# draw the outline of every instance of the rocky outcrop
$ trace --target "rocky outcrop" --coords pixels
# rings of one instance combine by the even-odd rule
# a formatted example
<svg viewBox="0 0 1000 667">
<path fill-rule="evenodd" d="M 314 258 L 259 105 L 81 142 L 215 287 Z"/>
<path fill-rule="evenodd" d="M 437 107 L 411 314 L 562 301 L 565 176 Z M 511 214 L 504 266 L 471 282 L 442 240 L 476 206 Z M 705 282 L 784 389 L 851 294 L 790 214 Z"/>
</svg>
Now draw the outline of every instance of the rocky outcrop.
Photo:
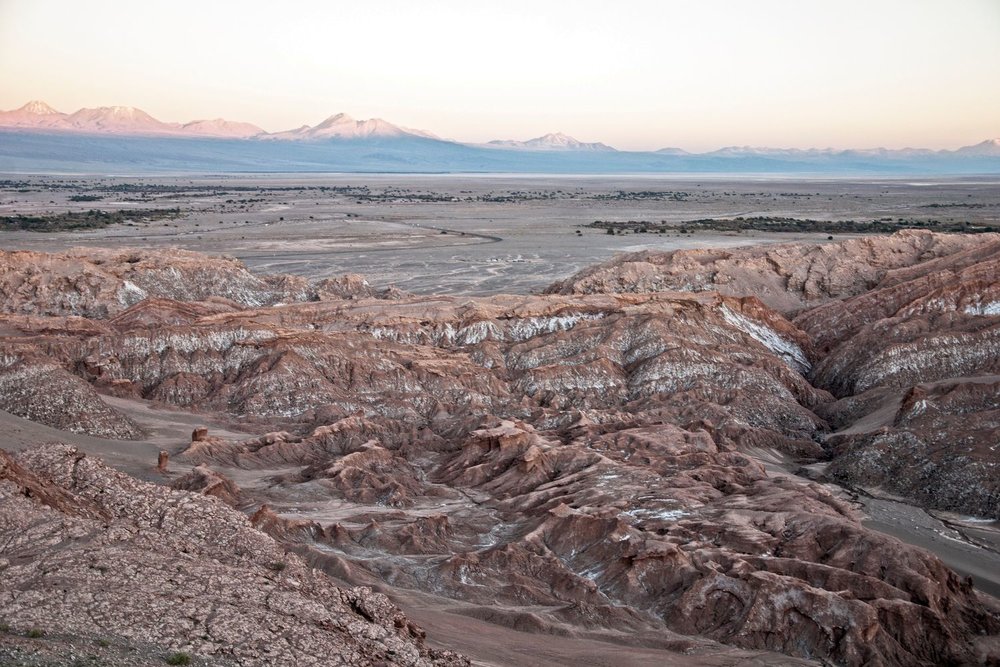
<svg viewBox="0 0 1000 667">
<path fill-rule="evenodd" d="M 996 418 L 977 396 L 990 394 L 989 384 L 1000 372 L 1000 238 L 995 234 L 955 236 L 907 230 L 887 237 L 870 237 L 819 246 L 804 244 L 755 247 L 735 250 L 685 251 L 632 255 L 586 270 L 549 290 L 564 294 L 683 289 L 753 295 L 785 313 L 797 313 L 792 321 L 809 342 L 800 344 L 814 362 L 806 375 L 813 386 L 830 392 L 841 400 L 814 409 L 840 432 L 827 441 L 835 478 L 857 485 L 889 489 L 931 507 L 997 518 L 996 476 L 1000 455 L 987 445 L 996 429 Z M 900 403 L 917 394 L 928 395 L 913 409 L 929 410 L 917 419 L 891 419 Z M 942 390 L 950 396 L 947 409 L 936 406 Z M 957 408 L 967 397 L 973 405 Z"/>
<path fill-rule="evenodd" d="M 772 308 L 784 313 L 791 313 L 822 302 L 861 294 L 885 282 L 893 283 L 893 273 L 913 266 L 1000 241 L 998 234 L 958 235 L 908 230 L 888 236 L 870 236 L 824 245 L 803 243 L 756 246 L 735 249 L 679 250 L 667 252 L 647 251 L 623 255 L 609 262 L 592 266 L 565 280 L 552 285 L 547 291 L 563 295 L 674 290 L 691 291 L 714 291 L 733 296 L 755 295 Z"/>
<path fill-rule="evenodd" d="M 72 315 L 94 318 L 113 317 L 150 298 L 185 302 L 209 302 L 195 308 L 200 310 L 266 306 L 281 303 L 311 301 L 327 298 L 394 297 L 400 294 L 396 289 L 385 292 L 374 290 L 360 276 L 352 275 L 321 281 L 313 285 L 303 278 L 294 276 L 258 276 L 249 272 L 240 261 L 227 257 L 208 257 L 202 254 L 176 249 L 164 251 L 131 249 L 107 250 L 87 248 L 52 254 L 23 251 L 0 251 L 0 301 L 3 312 L 15 314 Z M 150 313 L 163 305 L 148 304 L 122 320 L 129 321 L 144 318 L 147 322 L 165 319 L 164 313 Z M 169 307 L 176 312 L 167 317 L 176 321 L 191 309 Z"/>
<path fill-rule="evenodd" d="M 0 409 L 15 415 L 62 430 L 115 439 L 136 439 L 142 435 L 141 428 L 134 421 L 105 403 L 91 385 L 82 380 L 51 359 L 38 354 L 34 349 L 24 345 L 6 346 L 0 344 Z"/>
<path fill-rule="evenodd" d="M 357 411 L 420 426 L 430 420 L 461 420 L 495 414 L 523 417 L 539 410 L 555 414 L 571 406 L 590 410 L 664 408 L 662 396 L 678 396 L 669 409 L 684 408 L 687 414 L 706 404 L 727 405 L 728 421 L 744 423 L 746 431 L 766 431 L 776 444 L 790 450 L 817 453 L 811 437 L 822 424 L 809 410 L 831 398 L 813 389 L 801 376 L 810 366 L 811 344 L 799 329 L 755 300 L 703 295 L 658 294 L 579 298 L 570 309 L 561 297 L 509 297 L 486 300 L 411 298 L 388 302 L 357 301 L 310 304 L 203 316 L 187 325 L 161 326 L 84 336 L 50 335 L 41 341 L 46 352 L 103 391 L 153 400 L 179 407 L 197 407 L 243 416 L 300 423 L 323 411 L 346 416 Z"/>
<path fill-rule="evenodd" d="M 827 439 L 834 456 L 828 472 L 835 478 L 856 486 L 880 488 L 913 499 L 925 506 L 1000 520 L 1000 460 L 996 453 L 996 436 L 1000 431 L 1000 378 L 989 380 L 948 381 L 912 387 L 899 399 L 894 392 L 879 405 L 896 409 L 885 422 L 835 435 Z"/>
<path fill-rule="evenodd" d="M 878 386 L 901 388 L 917 383 L 998 371 L 1000 367 L 1000 317 L 1000 244 L 998 240 L 957 255 L 953 265 L 937 261 L 911 268 L 906 274 L 895 276 L 892 283 L 855 297 L 815 308 L 798 316 L 795 322 L 811 336 L 825 356 L 814 372 L 817 384 L 830 388 L 839 394 L 857 394 Z"/>
<path fill-rule="evenodd" d="M 49 628 L 94 638 L 115 637 L 245 664 L 296 665 L 469 665 L 468 660 L 454 654 L 430 650 L 423 645 L 423 632 L 407 620 L 385 597 L 368 589 L 341 590 L 251 526 L 246 518 L 214 499 L 136 481 L 67 446 L 51 445 L 22 455 L 16 464 L 0 453 L 0 535 L 5 545 L 0 561 L 4 574 L 0 587 L 0 615 L 16 629 Z M 26 488 L 47 490 L 37 495 L 25 495 Z"/>
<path fill-rule="evenodd" d="M 238 508 L 241 504 L 240 490 L 238 486 L 229 479 L 205 466 L 195 466 L 190 472 L 172 481 L 170 487 L 174 489 L 199 493 L 217 498 L 230 507 Z"/>
</svg>

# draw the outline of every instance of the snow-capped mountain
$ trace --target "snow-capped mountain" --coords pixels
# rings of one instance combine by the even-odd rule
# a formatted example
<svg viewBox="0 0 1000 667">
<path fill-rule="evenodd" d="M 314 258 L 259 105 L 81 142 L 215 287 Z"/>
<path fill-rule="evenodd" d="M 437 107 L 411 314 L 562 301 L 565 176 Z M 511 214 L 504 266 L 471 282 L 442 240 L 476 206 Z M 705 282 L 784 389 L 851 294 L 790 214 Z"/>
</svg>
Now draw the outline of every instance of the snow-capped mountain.
<svg viewBox="0 0 1000 667">
<path fill-rule="evenodd" d="M 16 110 L 0 112 L 0 127 L 38 128 L 55 128 L 61 126 L 66 114 L 59 112 L 44 102 L 38 101 L 31 101 Z"/>
<path fill-rule="evenodd" d="M 546 151 L 614 151 L 617 150 L 605 144 L 597 142 L 593 143 L 585 143 L 565 134 L 556 132 L 525 141 L 509 140 L 493 140 L 483 146 L 487 147 L 508 149 Z"/>
<path fill-rule="evenodd" d="M 410 137 L 437 138 L 429 133 L 404 128 L 379 118 L 363 120 L 356 120 L 343 112 L 329 117 L 315 126 L 305 125 L 292 130 L 270 134 L 264 138 L 286 140 L 309 140 L 313 141 L 334 139 L 351 140 L 381 138 L 399 138 Z"/>
<path fill-rule="evenodd" d="M 831 150 L 829 154 L 835 154 L 865 157 L 873 157 L 891 159 L 899 159 L 931 157 L 940 152 L 928 149 L 913 148 L 894 149 L 879 148 L 871 149 L 849 149 L 841 151 L 835 151 Z"/>
<path fill-rule="evenodd" d="M 9 112 L 12 113 L 19 112 L 31 116 L 40 116 L 63 115 L 43 101 L 35 100 L 30 101 L 14 112 Z"/>
</svg>

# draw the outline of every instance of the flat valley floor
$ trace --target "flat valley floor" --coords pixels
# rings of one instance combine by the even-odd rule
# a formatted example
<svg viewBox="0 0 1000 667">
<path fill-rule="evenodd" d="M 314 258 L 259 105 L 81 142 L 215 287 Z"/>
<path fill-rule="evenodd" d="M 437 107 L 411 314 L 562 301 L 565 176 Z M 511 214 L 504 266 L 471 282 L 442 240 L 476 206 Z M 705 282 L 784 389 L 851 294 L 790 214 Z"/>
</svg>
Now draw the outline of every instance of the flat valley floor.
<svg viewBox="0 0 1000 667">
<path fill-rule="evenodd" d="M 72 211 L 147 211 L 151 209 L 179 209 L 177 217 L 119 224 L 88 231 L 58 232 L 4 231 L 0 247 L 53 252 L 76 246 L 165 248 L 170 247 L 235 256 L 257 272 L 298 274 L 312 279 L 358 272 L 378 287 L 391 285 L 418 294 L 488 295 L 535 292 L 583 268 L 622 253 L 683 248 L 729 247 L 778 242 L 844 240 L 855 223 L 877 221 L 894 228 L 1000 228 L 1000 187 L 995 179 L 959 179 L 938 181 L 760 180 L 749 179 L 620 177 L 347 175 L 141 178 L 0 176 L 0 216 L 61 214 Z M 802 232 L 769 232 L 773 219 L 801 220 Z M 713 219 L 732 224 L 742 217 L 742 231 L 713 229 Z M 593 224 L 597 222 L 623 224 L 617 235 Z M 827 231 L 829 225 L 846 229 L 841 234 Z M 825 222 L 823 232 L 807 231 Z M 640 233 L 642 227 L 664 230 Z"/>
</svg>

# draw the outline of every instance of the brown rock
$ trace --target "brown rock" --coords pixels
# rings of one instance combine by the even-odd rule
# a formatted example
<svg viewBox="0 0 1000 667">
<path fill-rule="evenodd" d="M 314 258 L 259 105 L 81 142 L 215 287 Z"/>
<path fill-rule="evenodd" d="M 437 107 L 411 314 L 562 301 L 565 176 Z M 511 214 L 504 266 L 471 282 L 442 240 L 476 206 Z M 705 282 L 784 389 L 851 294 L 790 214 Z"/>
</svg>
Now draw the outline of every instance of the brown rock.
<svg viewBox="0 0 1000 667">
<path fill-rule="evenodd" d="M 197 465 L 190 472 L 174 480 L 170 485 L 173 489 L 195 492 L 218 498 L 231 507 L 238 508 L 241 504 L 241 495 L 239 487 L 231 480 L 203 465 Z"/>
</svg>

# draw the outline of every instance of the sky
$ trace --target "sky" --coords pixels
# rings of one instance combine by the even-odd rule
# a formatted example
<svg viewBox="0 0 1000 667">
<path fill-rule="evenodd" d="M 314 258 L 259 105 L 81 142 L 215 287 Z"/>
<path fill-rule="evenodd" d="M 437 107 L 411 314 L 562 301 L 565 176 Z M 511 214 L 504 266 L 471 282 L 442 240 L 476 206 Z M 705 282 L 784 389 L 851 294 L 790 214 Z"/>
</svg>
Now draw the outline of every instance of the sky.
<svg viewBox="0 0 1000 667">
<path fill-rule="evenodd" d="M 698 152 L 731 145 L 838 148 L 903 147 L 953 148 L 1000 136 L 1000 0 L 627 0 L 595 2 L 436 0 L 212 1 L 0 0 L 0 109 L 11 109 L 38 98 L 63 111 L 106 105 L 136 106 L 167 122 L 219 117 L 252 122 L 271 132 L 316 123 L 339 111 L 357 118 L 380 117 L 400 125 L 467 142 L 529 138 L 556 131 L 630 151 L 677 147 Z"/>
</svg>

